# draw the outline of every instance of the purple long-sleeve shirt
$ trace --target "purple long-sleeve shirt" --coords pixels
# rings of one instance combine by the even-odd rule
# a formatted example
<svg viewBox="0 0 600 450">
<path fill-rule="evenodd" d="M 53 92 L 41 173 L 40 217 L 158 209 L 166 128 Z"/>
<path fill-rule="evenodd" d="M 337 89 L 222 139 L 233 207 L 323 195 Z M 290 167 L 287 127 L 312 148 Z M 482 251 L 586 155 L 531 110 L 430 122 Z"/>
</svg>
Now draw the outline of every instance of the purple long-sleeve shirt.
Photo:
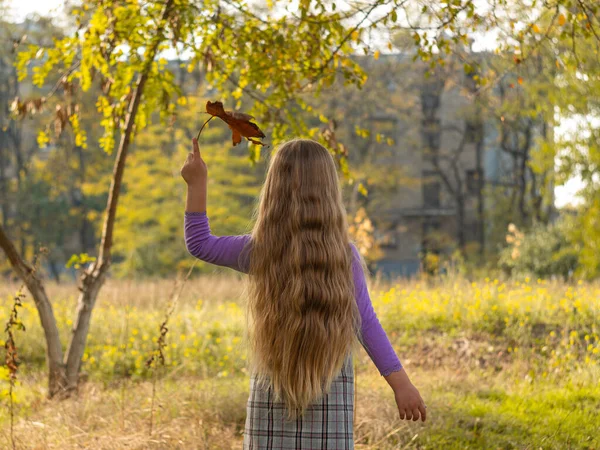
<svg viewBox="0 0 600 450">
<path fill-rule="evenodd" d="M 186 247 L 190 254 L 199 259 L 213 264 L 228 267 L 244 273 L 248 273 L 249 262 L 248 255 L 241 255 L 251 235 L 214 236 L 211 232 L 206 212 L 200 213 L 186 213 L 184 226 Z M 371 302 L 360 260 L 360 256 L 356 247 L 351 243 L 353 254 L 352 269 L 355 288 L 355 296 L 362 321 L 361 330 L 362 338 L 361 343 L 377 368 L 382 376 L 386 376 L 395 371 L 399 371 L 402 366 L 389 340 L 378 319 Z"/>
</svg>

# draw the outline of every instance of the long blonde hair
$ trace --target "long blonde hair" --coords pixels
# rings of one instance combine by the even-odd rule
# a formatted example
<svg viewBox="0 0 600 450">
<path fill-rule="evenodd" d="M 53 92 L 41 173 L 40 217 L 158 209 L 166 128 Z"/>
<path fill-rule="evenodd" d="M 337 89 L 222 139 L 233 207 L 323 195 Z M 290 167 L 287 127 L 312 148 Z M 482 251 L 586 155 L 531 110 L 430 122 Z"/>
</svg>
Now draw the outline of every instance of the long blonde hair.
<svg viewBox="0 0 600 450">
<path fill-rule="evenodd" d="M 255 225 L 252 231 L 252 254 L 250 259 L 248 292 L 250 365 L 258 383 L 271 383 L 276 400 L 283 400 L 290 419 L 303 414 L 307 407 L 329 391 L 331 384 L 358 342 L 360 318 L 356 302 L 352 274 L 352 257 L 346 217 L 334 159 L 326 148 L 313 140 L 295 139 L 282 144 L 271 159 L 266 179 L 259 198 Z"/>
</svg>

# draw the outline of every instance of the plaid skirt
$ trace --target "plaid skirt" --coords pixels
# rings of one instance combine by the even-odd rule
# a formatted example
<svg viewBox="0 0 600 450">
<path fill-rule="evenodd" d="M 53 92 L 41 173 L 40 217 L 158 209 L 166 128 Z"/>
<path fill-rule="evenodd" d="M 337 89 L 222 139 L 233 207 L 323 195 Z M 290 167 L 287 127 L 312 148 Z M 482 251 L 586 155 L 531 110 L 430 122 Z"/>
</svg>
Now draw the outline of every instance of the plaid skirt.
<svg viewBox="0 0 600 450">
<path fill-rule="evenodd" d="M 299 450 L 312 450 L 327 449 L 350 450 L 354 449 L 353 430 L 354 390 L 354 378 L 352 358 L 348 356 L 339 375 L 332 383 L 330 391 L 319 401 L 309 407 L 303 416 L 291 421 L 285 418 L 286 411 L 283 402 L 274 402 L 272 387 L 260 388 L 252 375 L 250 379 L 250 393 L 247 405 L 247 415 L 245 424 L 243 450 L 278 450 L 282 449 Z"/>
</svg>

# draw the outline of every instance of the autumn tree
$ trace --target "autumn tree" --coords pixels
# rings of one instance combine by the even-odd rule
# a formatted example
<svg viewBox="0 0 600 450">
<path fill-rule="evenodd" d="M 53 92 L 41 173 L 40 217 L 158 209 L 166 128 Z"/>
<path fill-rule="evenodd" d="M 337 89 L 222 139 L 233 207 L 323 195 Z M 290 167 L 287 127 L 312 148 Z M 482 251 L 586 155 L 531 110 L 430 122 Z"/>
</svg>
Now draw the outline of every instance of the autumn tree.
<svg viewBox="0 0 600 450">
<path fill-rule="evenodd" d="M 173 73 L 165 69 L 164 51 L 187 52 L 186 64 L 192 71 L 199 64 L 203 65 L 206 79 L 226 97 L 228 92 L 240 105 L 243 95 L 253 102 L 255 113 L 262 121 L 279 124 L 272 135 L 275 142 L 291 131 L 302 132 L 306 126 L 296 118 L 296 109 L 287 107 L 299 92 L 320 91 L 341 75 L 351 83 L 362 84 L 365 75 L 350 57 L 353 50 L 352 42 L 358 40 L 378 7 L 390 3 L 376 2 L 366 8 L 357 6 L 345 11 L 337 11 L 326 3 L 305 1 L 296 6 L 291 1 L 288 6 L 294 13 L 280 14 L 287 3 L 281 2 L 267 10 L 256 10 L 241 3 L 214 1 L 199 5 L 194 2 L 173 0 L 137 2 L 87 0 L 72 10 L 73 30 L 47 47 L 24 45 L 19 54 L 17 67 L 22 80 L 31 71 L 33 84 L 42 85 L 49 76 L 58 74 L 56 87 L 40 99 L 16 99 L 17 114 L 30 109 L 52 111 L 60 136 L 67 128 L 79 147 L 95 146 L 81 126 L 79 104 L 61 104 L 53 94 L 57 91 L 88 92 L 94 85 L 98 90 L 96 104 L 104 132 L 97 145 L 108 153 L 115 151 L 113 172 L 103 222 L 102 235 L 96 258 L 83 272 L 79 284 L 80 295 L 68 349 L 64 356 L 51 304 L 41 279 L 24 259 L 4 229 L 0 227 L 0 244 L 17 274 L 23 279 L 35 302 L 46 337 L 50 396 L 76 389 L 92 312 L 111 265 L 116 214 L 129 148 L 140 131 L 157 115 L 164 123 L 176 114 L 176 101 L 183 94 L 174 81 Z M 41 145 L 59 137 L 43 131 L 38 139 Z"/>
</svg>

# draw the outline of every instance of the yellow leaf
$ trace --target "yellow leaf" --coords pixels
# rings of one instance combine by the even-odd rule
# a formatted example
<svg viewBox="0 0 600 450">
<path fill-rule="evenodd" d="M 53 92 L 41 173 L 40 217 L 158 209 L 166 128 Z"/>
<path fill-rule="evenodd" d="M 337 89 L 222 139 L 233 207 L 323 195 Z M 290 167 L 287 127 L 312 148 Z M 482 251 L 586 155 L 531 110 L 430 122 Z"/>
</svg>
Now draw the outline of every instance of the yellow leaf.
<svg viewBox="0 0 600 450">
<path fill-rule="evenodd" d="M 360 33 L 356 30 L 353 32 L 352 32 L 351 36 L 354 41 L 358 41 L 360 37 Z"/>
<path fill-rule="evenodd" d="M 558 18 L 558 22 L 560 26 L 564 26 L 564 25 L 566 22 L 566 16 L 565 18 L 564 14 L 560 14 Z"/>
<path fill-rule="evenodd" d="M 363 196 L 367 196 L 368 195 L 368 191 L 365 186 L 361 183 L 359 183 L 358 190 Z"/>
<path fill-rule="evenodd" d="M 37 141 L 39 148 L 45 148 L 50 141 L 48 135 L 43 131 L 38 132 Z"/>
<path fill-rule="evenodd" d="M 378 60 L 380 55 L 380 51 L 378 50 L 374 52 L 374 59 L 377 60 Z"/>
<path fill-rule="evenodd" d="M 389 50 L 392 51 L 393 47 L 391 42 L 387 42 L 389 43 L 387 45 Z"/>
<path fill-rule="evenodd" d="M 535 33 L 540 33 L 541 31 L 538 25 L 536 24 L 534 24 L 532 28 Z"/>
</svg>

